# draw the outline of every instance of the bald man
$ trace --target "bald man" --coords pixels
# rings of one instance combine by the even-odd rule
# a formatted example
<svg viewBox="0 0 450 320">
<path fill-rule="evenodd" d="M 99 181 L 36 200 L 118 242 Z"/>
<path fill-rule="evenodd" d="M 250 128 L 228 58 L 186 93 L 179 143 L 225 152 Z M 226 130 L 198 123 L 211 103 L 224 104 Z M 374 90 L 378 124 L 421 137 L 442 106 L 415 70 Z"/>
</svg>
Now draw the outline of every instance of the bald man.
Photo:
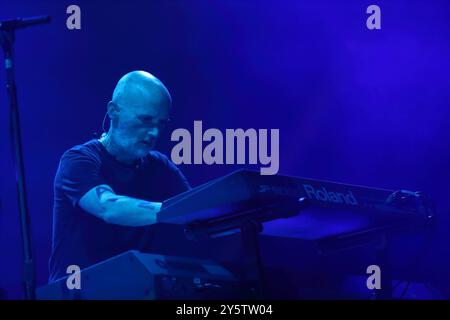
<svg viewBox="0 0 450 320">
<path fill-rule="evenodd" d="M 95 139 L 74 147 L 64 153 L 60 161 L 54 183 L 53 235 L 51 258 L 49 262 L 51 282 L 66 275 L 67 266 L 74 265 L 84 268 L 128 250 L 148 251 L 152 244 L 152 233 L 149 226 L 157 222 L 157 214 L 160 210 L 162 201 L 190 188 L 186 179 L 180 171 L 166 156 L 153 150 L 161 130 L 168 121 L 172 101 L 169 92 L 162 82 L 149 73 L 142 71 L 133 71 L 122 77 L 116 85 L 112 99 L 107 106 L 107 113 L 110 120 L 110 130 L 99 139 Z"/>
</svg>

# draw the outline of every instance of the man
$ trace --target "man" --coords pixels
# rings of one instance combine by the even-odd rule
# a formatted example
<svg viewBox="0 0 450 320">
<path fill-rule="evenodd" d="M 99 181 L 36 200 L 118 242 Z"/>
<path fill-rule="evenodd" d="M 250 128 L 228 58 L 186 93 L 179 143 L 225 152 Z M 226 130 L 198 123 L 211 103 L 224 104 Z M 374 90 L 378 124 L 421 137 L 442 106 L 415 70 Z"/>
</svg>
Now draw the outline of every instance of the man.
<svg viewBox="0 0 450 320">
<path fill-rule="evenodd" d="M 107 106 L 107 113 L 110 119 L 110 130 L 98 140 L 91 140 L 82 145 L 76 146 L 65 152 L 61 159 L 54 183 L 53 239 L 50 263 L 50 281 L 65 276 L 68 265 L 77 265 L 81 268 L 94 264 L 128 250 L 148 250 L 152 243 L 152 233 L 148 226 L 155 223 L 163 200 L 189 189 L 189 184 L 181 172 L 166 156 L 152 150 L 163 126 L 168 121 L 171 104 L 171 97 L 165 86 L 155 76 L 143 71 L 133 71 L 122 77 L 117 84 L 112 99 Z"/>
</svg>

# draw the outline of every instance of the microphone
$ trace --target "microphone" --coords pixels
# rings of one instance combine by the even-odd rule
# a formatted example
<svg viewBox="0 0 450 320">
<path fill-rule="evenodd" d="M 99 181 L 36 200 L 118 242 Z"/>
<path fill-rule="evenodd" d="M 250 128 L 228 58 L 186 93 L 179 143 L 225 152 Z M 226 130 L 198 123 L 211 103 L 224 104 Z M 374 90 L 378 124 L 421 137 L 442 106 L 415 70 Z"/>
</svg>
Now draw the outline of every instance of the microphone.
<svg viewBox="0 0 450 320">
<path fill-rule="evenodd" d="M 41 24 L 45 24 L 50 22 L 51 18 L 50 16 L 35 16 L 37 17 L 23 18 L 19 18 L 8 20 L 0 21 L 0 30 L 12 30 L 21 28 L 25 28 L 34 25 Z"/>
</svg>

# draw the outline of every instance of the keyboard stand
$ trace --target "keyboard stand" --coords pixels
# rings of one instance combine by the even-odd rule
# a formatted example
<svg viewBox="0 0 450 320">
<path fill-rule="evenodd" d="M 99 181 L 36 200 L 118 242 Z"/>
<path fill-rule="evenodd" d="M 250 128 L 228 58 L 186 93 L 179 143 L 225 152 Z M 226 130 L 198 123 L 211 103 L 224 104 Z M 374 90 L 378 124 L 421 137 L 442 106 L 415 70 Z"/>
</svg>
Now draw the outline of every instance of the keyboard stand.
<svg viewBox="0 0 450 320">
<path fill-rule="evenodd" d="M 250 208 L 221 217 L 208 220 L 196 221 L 185 225 L 185 235 L 190 240 L 197 241 L 229 235 L 231 233 L 240 232 L 244 256 L 243 269 L 241 280 L 251 292 L 251 297 L 244 297 L 252 299 L 264 299 L 264 283 L 263 268 L 260 254 L 259 235 L 263 228 L 262 223 L 276 219 L 294 216 L 300 213 L 308 204 L 306 198 L 301 198 L 290 201 L 275 202 L 261 206 Z"/>
</svg>

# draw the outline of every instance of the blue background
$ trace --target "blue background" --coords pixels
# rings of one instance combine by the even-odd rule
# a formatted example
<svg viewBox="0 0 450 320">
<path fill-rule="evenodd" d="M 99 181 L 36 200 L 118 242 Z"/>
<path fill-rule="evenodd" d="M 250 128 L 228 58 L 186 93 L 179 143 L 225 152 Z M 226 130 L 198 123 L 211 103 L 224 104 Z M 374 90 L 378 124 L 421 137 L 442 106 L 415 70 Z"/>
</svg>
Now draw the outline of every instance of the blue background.
<svg viewBox="0 0 450 320">
<path fill-rule="evenodd" d="M 48 274 L 47 264 L 51 245 L 52 182 L 59 158 L 66 149 L 92 138 L 94 132 L 101 133 L 101 123 L 115 84 L 124 73 L 137 69 L 147 70 L 161 79 L 172 93 L 174 104 L 172 127 L 161 138 L 157 148 L 168 155 L 171 149 L 170 132 L 177 127 L 192 129 L 194 120 L 202 120 L 204 128 L 280 128 L 280 173 L 392 189 L 424 190 L 436 201 L 439 215 L 439 225 L 433 236 L 430 251 L 421 259 L 435 286 L 449 292 L 450 242 L 449 214 L 450 174 L 450 2 L 417 0 L 374 1 L 382 10 L 382 30 L 369 31 L 366 27 L 368 1 L 335 1 L 317 0 L 255 1 L 246 0 L 212 1 L 50 1 L 0 0 L 0 19 L 48 14 L 54 18 L 50 25 L 18 31 L 16 45 L 16 67 L 28 193 L 38 280 L 38 285 L 45 284 Z M 8 298 L 20 298 L 21 250 L 15 178 L 8 132 L 8 108 L 6 90 L 0 89 L 0 287 L 8 291 Z M 180 166 L 193 186 L 233 171 L 238 166 Z M 66 27 L 66 9 L 71 3 L 81 6 L 82 30 L 69 31 Z M 407 242 L 397 257 L 420 250 L 415 242 Z M 0 85 L 4 87 L 5 79 L 2 67 Z"/>
</svg>

